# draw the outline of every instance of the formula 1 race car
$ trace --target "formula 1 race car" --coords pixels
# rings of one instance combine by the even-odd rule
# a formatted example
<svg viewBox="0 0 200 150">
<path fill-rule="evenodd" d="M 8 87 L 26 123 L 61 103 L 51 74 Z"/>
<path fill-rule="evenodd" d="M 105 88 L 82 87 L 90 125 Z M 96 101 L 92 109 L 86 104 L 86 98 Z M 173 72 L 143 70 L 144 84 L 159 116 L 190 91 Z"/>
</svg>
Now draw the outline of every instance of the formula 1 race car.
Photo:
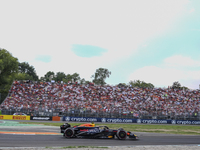
<svg viewBox="0 0 200 150">
<path fill-rule="evenodd" d="M 124 140 L 128 137 L 131 139 L 138 139 L 138 136 L 128 131 L 128 132 L 121 128 L 117 129 L 118 130 L 110 129 L 106 126 L 95 126 L 95 124 L 94 123 L 88 124 L 84 124 L 76 126 L 71 127 L 71 125 L 67 123 L 64 124 L 60 126 L 61 132 L 62 134 L 63 132 L 63 136 L 67 138 L 98 138 L 113 139 L 116 137 L 120 140 Z"/>
</svg>

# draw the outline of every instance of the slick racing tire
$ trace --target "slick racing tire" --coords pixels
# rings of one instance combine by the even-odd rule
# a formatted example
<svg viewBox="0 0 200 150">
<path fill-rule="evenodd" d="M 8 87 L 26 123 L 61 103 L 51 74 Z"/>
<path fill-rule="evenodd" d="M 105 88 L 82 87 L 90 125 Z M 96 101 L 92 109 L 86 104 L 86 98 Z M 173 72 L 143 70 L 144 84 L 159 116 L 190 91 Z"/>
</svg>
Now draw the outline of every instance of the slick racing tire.
<svg viewBox="0 0 200 150">
<path fill-rule="evenodd" d="M 118 130 L 125 130 L 122 128 L 118 128 Z"/>
<path fill-rule="evenodd" d="M 72 138 L 74 135 L 74 130 L 71 128 L 69 128 L 65 130 L 64 133 L 64 137 L 68 138 Z"/>
<path fill-rule="evenodd" d="M 127 138 L 127 134 L 126 131 L 122 130 L 118 130 L 116 135 L 119 140 L 125 140 Z"/>
</svg>

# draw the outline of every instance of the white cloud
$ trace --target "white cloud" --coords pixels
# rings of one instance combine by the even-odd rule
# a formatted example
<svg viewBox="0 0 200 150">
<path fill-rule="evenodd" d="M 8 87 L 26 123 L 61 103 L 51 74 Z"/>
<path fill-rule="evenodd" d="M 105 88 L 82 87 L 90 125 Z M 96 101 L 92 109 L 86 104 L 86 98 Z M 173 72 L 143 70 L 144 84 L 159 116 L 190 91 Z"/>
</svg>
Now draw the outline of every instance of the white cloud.
<svg viewBox="0 0 200 150">
<path fill-rule="evenodd" d="M 164 60 L 164 63 L 169 66 L 172 67 L 200 67 L 200 61 L 196 60 L 194 60 L 190 57 L 179 55 L 176 55 L 169 57 Z"/>
<path fill-rule="evenodd" d="M 154 66 L 145 66 L 147 67 L 143 67 L 135 71 L 134 73 L 130 75 L 129 80 L 139 80 L 144 81 L 148 83 L 151 83 L 158 87 L 165 87 L 169 86 L 175 81 L 179 80 L 179 75 L 182 74 L 182 71 L 173 69 L 166 68 L 162 68 Z"/>
<path fill-rule="evenodd" d="M 187 4 L 187 0 L 168 0 L 164 1 L 156 0 L 152 0 L 132 1 L 134 0 L 122 1 L 114 0 L 108 1 L 104 0 L 100 1 L 87 0 L 81 1 L 68 1 L 62 0 L 58 1 L 48 0 L 41 1 L 37 0 L 32 1 L 20 0 L 14 1 L 0 1 L 0 16 L 1 20 L 0 29 L 1 36 L 0 37 L 1 47 L 6 49 L 19 59 L 20 62 L 26 61 L 35 67 L 39 76 L 43 76 L 48 71 L 62 71 L 66 73 L 72 73 L 76 72 L 80 73 L 81 77 L 88 79 L 98 67 L 103 67 L 107 65 L 118 61 L 118 60 L 129 56 L 137 50 L 137 47 L 147 39 L 161 34 L 170 29 L 173 23 L 184 11 L 185 4 Z M 109 50 L 102 57 L 86 58 L 80 58 L 71 52 L 71 44 L 82 44 L 98 46 Z M 48 63 L 36 62 L 35 59 L 37 55 L 48 55 L 52 56 L 52 62 Z"/>
<path fill-rule="evenodd" d="M 190 9 L 189 13 L 194 13 L 195 11 L 195 9 L 193 8 L 191 9 Z"/>
<path fill-rule="evenodd" d="M 177 56 L 172 56 L 164 60 L 163 63 L 158 66 L 146 66 L 136 70 L 129 77 L 129 81 L 132 80 L 139 80 L 154 84 L 157 87 L 166 87 L 170 86 L 174 83 L 172 82 L 178 81 L 180 82 L 182 86 L 184 86 L 188 87 L 192 89 L 197 89 L 199 88 L 200 80 L 200 72 L 198 68 L 200 67 L 200 61 L 198 61 L 194 60 L 189 57 L 185 57 L 180 55 L 175 55 Z M 191 68 L 195 68 L 196 69 L 191 69 Z"/>
</svg>

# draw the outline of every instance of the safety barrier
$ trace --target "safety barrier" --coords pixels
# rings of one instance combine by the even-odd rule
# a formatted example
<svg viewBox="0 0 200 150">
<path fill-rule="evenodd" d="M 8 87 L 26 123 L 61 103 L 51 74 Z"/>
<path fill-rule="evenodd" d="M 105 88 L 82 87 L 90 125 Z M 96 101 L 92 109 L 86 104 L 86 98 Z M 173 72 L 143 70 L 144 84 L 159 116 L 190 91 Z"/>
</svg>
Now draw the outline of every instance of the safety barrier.
<svg viewBox="0 0 200 150">
<path fill-rule="evenodd" d="M 16 115 L 0 115 L 0 119 L 5 120 L 3 119 L 8 120 L 30 120 L 30 116 Z"/>
<path fill-rule="evenodd" d="M 127 113 L 121 112 L 104 112 L 100 111 L 96 112 L 91 112 L 91 110 L 87 110 L 83 111 L 83 110 L 80 108 L 75 109 L 62 112 L 60 109 L 51 110 L 47 111 L 42 109 L 37 111 L 36 110 L 24 109 L 19 110 L 15 109 L 1 109 L 2 115 L 12 115 L 15 113 L 23 113 L 30 116 L 51 116 L 49 117 L 57 116 L 64 117 L 62 116 L 80 117 L 84 117 L 103 118 L 114 118 L 133 119 L 149 119 L 168 120 L 199 120 L 200 122 L 200 112 L 199 112 L 196 117 L 195 114 L 185 113 L 181 115 L 178 115 L 174 113 L 171 113 L 167 115 L 165 115 L 155 112 L 150 113 L 144 112 L 143 113 L 141 112 L 137 114 L 131 113 L 132 112 Z"/>
<path fill-rule="evenodd" d="M 146 124 L 180 124 L 187 125 L 185 124 L 190 125 L 200 125 L 200 121 L 198 120 L 167 120 L 151 119 L 132 119 L 116 118 L 98 118 L 92 117 L 94 118 L 90 117 L 75 117 L 65 116 L 62 121 L 70 122 L 68 121 L 77 122 L 94 122 L 111 123 L 129 123 Z"/>
<path fill-rule="evenodd" d="M 38 120 L 43 121 L 52 121 L 52 117 L 46 116 L 32 116 L 31 115 L 30 120 L 37 120 L 40 121 Z"/>
<path fill-rule="evenodd" d="M 111 123 L 129 123 L 146 124 L 174 124 L 191 125 L 200 125 L 200 121 L 198 120 L 168 120 L 150 119 L 134 119 L 116 118 L 105 118 L 87 117 L 76 117 L 66 116 L 62 117 L 56 116 L 51 117 L 47 116 L 38 116 L 40 117 L 32 116 L 31 116 L 13 115 L 0 115 L 0 120 L 32 120 L 49 121 L 63 121 L 70 122 L 68 121 L 77 122 L 94 122 Z"/>
</svg>

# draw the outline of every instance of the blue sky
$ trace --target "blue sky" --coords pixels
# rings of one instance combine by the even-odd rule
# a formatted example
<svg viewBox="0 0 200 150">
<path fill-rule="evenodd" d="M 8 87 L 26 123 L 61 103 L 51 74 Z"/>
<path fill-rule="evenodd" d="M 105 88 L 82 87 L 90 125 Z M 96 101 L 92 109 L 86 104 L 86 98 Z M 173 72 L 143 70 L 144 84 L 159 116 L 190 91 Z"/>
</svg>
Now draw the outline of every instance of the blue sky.
<svg viewBox="0 0 200 150">
<path fill-rule="evenodd" d="M 77 44 L 73 44 L 71 49 L 77 56 L 84 57 L 89 57 L 102 56 L 102 53 L 106 52 L 107 50 L 100 47 L 89 45 L 83 45 Z"/>
<path fill-rule="evenodd" d="M 18 58 L 20 62 L 27 62 L 35 67 L 37 73 L 41 78 L 47 71 L 62 72 L 68 74 L 79 73 L 81 78 L 92 81 L 91 77 L 99 67 L 106 68 L 111 71 L 111 76 L 106 81 L 108 84 L 115 85 L 119 83 L 129 83 L 129 81 L 140 80 L 153 84 L 157 87 L 167 87 L 172 85 L 174 81 L 179 81 L 182 86 L 186 86 L 192 89 L 198 89 L 200 82 L 200 9 L 200 0 L 143 0 L 139 1 L 133 0 L 112 0 L 108 1 L 104 0 L 98 1 L 86 0 L 70 1 L 62 0 L 58 1 L 52 0 L 45 0 L 41 1 L 37 0 L 32 1 L 20 0 L 17 1 L 13 0 L 0 0 L 0 16 L 1 20 L 0 29 L 0 48 L 4 48 L 11 52 L 13 56 Z"/>
</svg>

